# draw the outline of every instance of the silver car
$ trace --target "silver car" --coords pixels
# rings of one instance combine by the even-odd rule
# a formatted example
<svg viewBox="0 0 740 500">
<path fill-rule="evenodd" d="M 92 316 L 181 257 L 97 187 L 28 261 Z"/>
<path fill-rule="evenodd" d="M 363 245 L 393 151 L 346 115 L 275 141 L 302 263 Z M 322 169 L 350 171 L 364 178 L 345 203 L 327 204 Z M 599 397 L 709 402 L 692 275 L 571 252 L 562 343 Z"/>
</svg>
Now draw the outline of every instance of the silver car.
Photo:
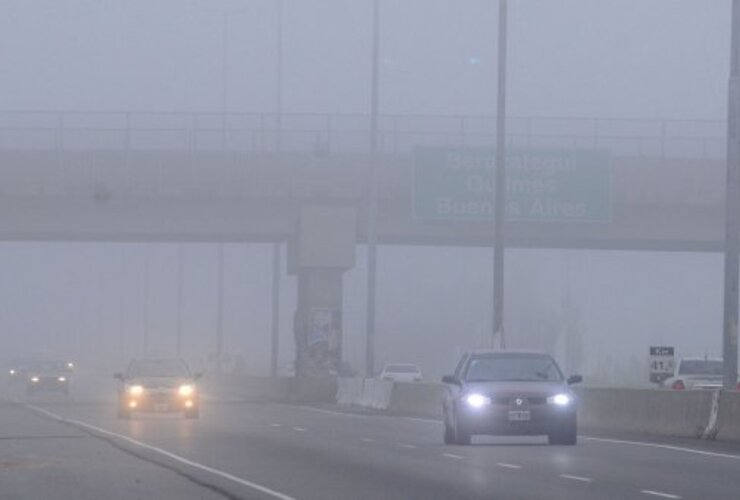
<svg viewBox="0 0 740 500">
<path fill-rule="evenodd" d="M 469 445 L 473 435 L 547 435 L 550 444 L 575 445 L 577 436 L 576 397 L 569 386 L 582 381 L 582 376 L 572 376 L 566 380 L 554 359 L 546 353 L 526 351 L 473 351 L 463 355 L 454 374 L 443 377 L 442 381 L 447 385 L 443 402 L 444 428 L 444 443 L 449 444 Z"/>
</svg>

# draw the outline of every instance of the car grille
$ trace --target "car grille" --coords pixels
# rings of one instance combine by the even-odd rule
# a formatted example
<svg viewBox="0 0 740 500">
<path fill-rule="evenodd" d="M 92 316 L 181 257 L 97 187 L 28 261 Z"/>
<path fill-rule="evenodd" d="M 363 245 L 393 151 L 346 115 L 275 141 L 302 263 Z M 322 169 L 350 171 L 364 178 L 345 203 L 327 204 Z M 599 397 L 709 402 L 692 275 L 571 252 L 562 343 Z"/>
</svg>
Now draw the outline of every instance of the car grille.
<svg viewBox="0 0 740 500">
<path fill-rule="evenodd" d="M 507 395 L 505 396 L 496 396 L 492 397 L 493 404 L 499 405 L 516 407 L 517 406 L 534 406 L 547 404 L 547 396 L 534 396 L 512 395 Z M 523 404 L 519 405 L 516 404 L 516 399 L 521 399 Z"/>
</svg>

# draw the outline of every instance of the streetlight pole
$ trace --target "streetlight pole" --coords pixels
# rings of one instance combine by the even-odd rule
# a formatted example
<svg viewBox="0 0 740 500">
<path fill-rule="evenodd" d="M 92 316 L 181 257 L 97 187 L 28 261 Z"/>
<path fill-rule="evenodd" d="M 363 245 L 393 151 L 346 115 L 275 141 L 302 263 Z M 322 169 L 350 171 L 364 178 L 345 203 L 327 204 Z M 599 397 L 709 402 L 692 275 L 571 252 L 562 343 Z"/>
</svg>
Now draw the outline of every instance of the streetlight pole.
<svg viewBox="0 0 740 500">
<path fill-rule="evenodd" d="M 223 317 L 224 313 L 224 243 L 218 243 L 217 250 L 217 288 L 217 319 L 216 370 L 219 375 L 222 371 L 222 367 L 224 344 Z"/>
<path fill-rule="evenodd" d="M 379 78 L 379 0 L 373 0 L 372 9 L 372 56 L 371 89 L 370 142 L 370 159 L 367 216 L 367 307 L 366 330 L 366 377 L 372 377 L 374 373 L 374 366 L 376 299 L 377 249 L 377 225 L 378 197 L 377 174 L 378 136 Z"/>
<path fill-rule="evenodd" d="M 723 332 L 724 390 L 736 390 L 738 374 L 738 282 L 740 243 L 740 0 L 732 0 L 732 26 L 730 72 L 728 95 L 727 156 L 725 219 L 724 292 L 724 311 Z"/>
<path fill-rule="evenodd" d="M 275 143 L 276 151 L 279 152 L 282 150 L 282 124 L 283 102 L 283 54 L 284 4 L 283 0 L 277 0 L 277 26 L 276 33 L 277 41 L 276 76 L 276 121 L 275 125 L 276 131 Z"/>
<path fill-rule="evenodd" d="M 176 355 L 179 359 L 182 355 L 182 338 L 183 290 L 183 267 L 184 253 L 183 244 L 179 242 L 177 257 L 178 261 L 177 274 L 177 318 L 176 341 Z"/>
<path fill-rule="evenodd" d="M 498 340 L 501 349 L 505 348 L 504 319 L 504 307 L 505 263 L 504 259 L 505 245 L 506 201 L 506 78 L 507 36 L 507 0 L 499 0 L 498 67 L 497 124 L 495 175 L 493 204 L 494 208 L 493 303 L 493 315 L 491 344 L 493 348 Z"/>
</svg>

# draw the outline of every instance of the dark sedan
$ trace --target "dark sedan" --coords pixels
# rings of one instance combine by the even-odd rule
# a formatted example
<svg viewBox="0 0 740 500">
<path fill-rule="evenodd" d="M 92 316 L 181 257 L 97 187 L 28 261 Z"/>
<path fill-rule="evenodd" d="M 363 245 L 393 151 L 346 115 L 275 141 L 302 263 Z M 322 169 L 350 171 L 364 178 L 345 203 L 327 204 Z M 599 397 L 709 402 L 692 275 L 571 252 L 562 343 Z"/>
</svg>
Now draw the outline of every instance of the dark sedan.
<svg viewBox="0 0 740 500">
<path fill-rule="evenodd" d="M 547 435 L 550 444 L 574 445 L 577 437 L 576 398 L 569 386 L 582 380 L 581 376 L 573 376 L 566 380 L 554 359 L 546 353 L 523 351 L 475 351 L 464 354 L 457 367 L 455 374 L 443 377 L 443 382 L 447 384 L 443 404 L 445 430 L 444 439 L 446 444 L 470 445 L 472 435 Z"/>
</svg>

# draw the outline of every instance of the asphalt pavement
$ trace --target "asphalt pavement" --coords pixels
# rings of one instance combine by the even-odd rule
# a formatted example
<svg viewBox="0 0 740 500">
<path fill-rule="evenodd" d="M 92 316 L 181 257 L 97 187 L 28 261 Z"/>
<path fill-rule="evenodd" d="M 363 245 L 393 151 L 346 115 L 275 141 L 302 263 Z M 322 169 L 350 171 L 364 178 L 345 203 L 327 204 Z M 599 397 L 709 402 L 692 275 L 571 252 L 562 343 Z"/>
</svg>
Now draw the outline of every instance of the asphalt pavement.
<svg viewBox="0 0 740 500">
<path fill-rule="evenodd" d="M 142 415 L 129 421 L 116 420 L 113 402 L 82 398 L 44 397 L 0 406 L 0 421 L 10 444 L 13 436 L 37 436 L 2 448 L 0 469 L 1 499 L 7 490 L 15 494 L 6 498 L 100 498 L 101 487 L 120 496 L 106 494 L 104 498 L 187 498 L 376 499 L 639 499 L 662 498 L 729 499 L 740 498 L 740 446 L 724 445 L 719 451 L 685 440 L 617 439 L 601 436 L 580 435 L 577 446 L 547 446 L 545 438 L 476 438 L 471 447 L 442 445 L 442 425 L 434 420 L 359 414 L 339 409 L 205 399 L 199 421 L 184 420 L 178 415 Z M 75 496 L 67 496 L 65 488 L 74 489 Z"/>
</svg>

